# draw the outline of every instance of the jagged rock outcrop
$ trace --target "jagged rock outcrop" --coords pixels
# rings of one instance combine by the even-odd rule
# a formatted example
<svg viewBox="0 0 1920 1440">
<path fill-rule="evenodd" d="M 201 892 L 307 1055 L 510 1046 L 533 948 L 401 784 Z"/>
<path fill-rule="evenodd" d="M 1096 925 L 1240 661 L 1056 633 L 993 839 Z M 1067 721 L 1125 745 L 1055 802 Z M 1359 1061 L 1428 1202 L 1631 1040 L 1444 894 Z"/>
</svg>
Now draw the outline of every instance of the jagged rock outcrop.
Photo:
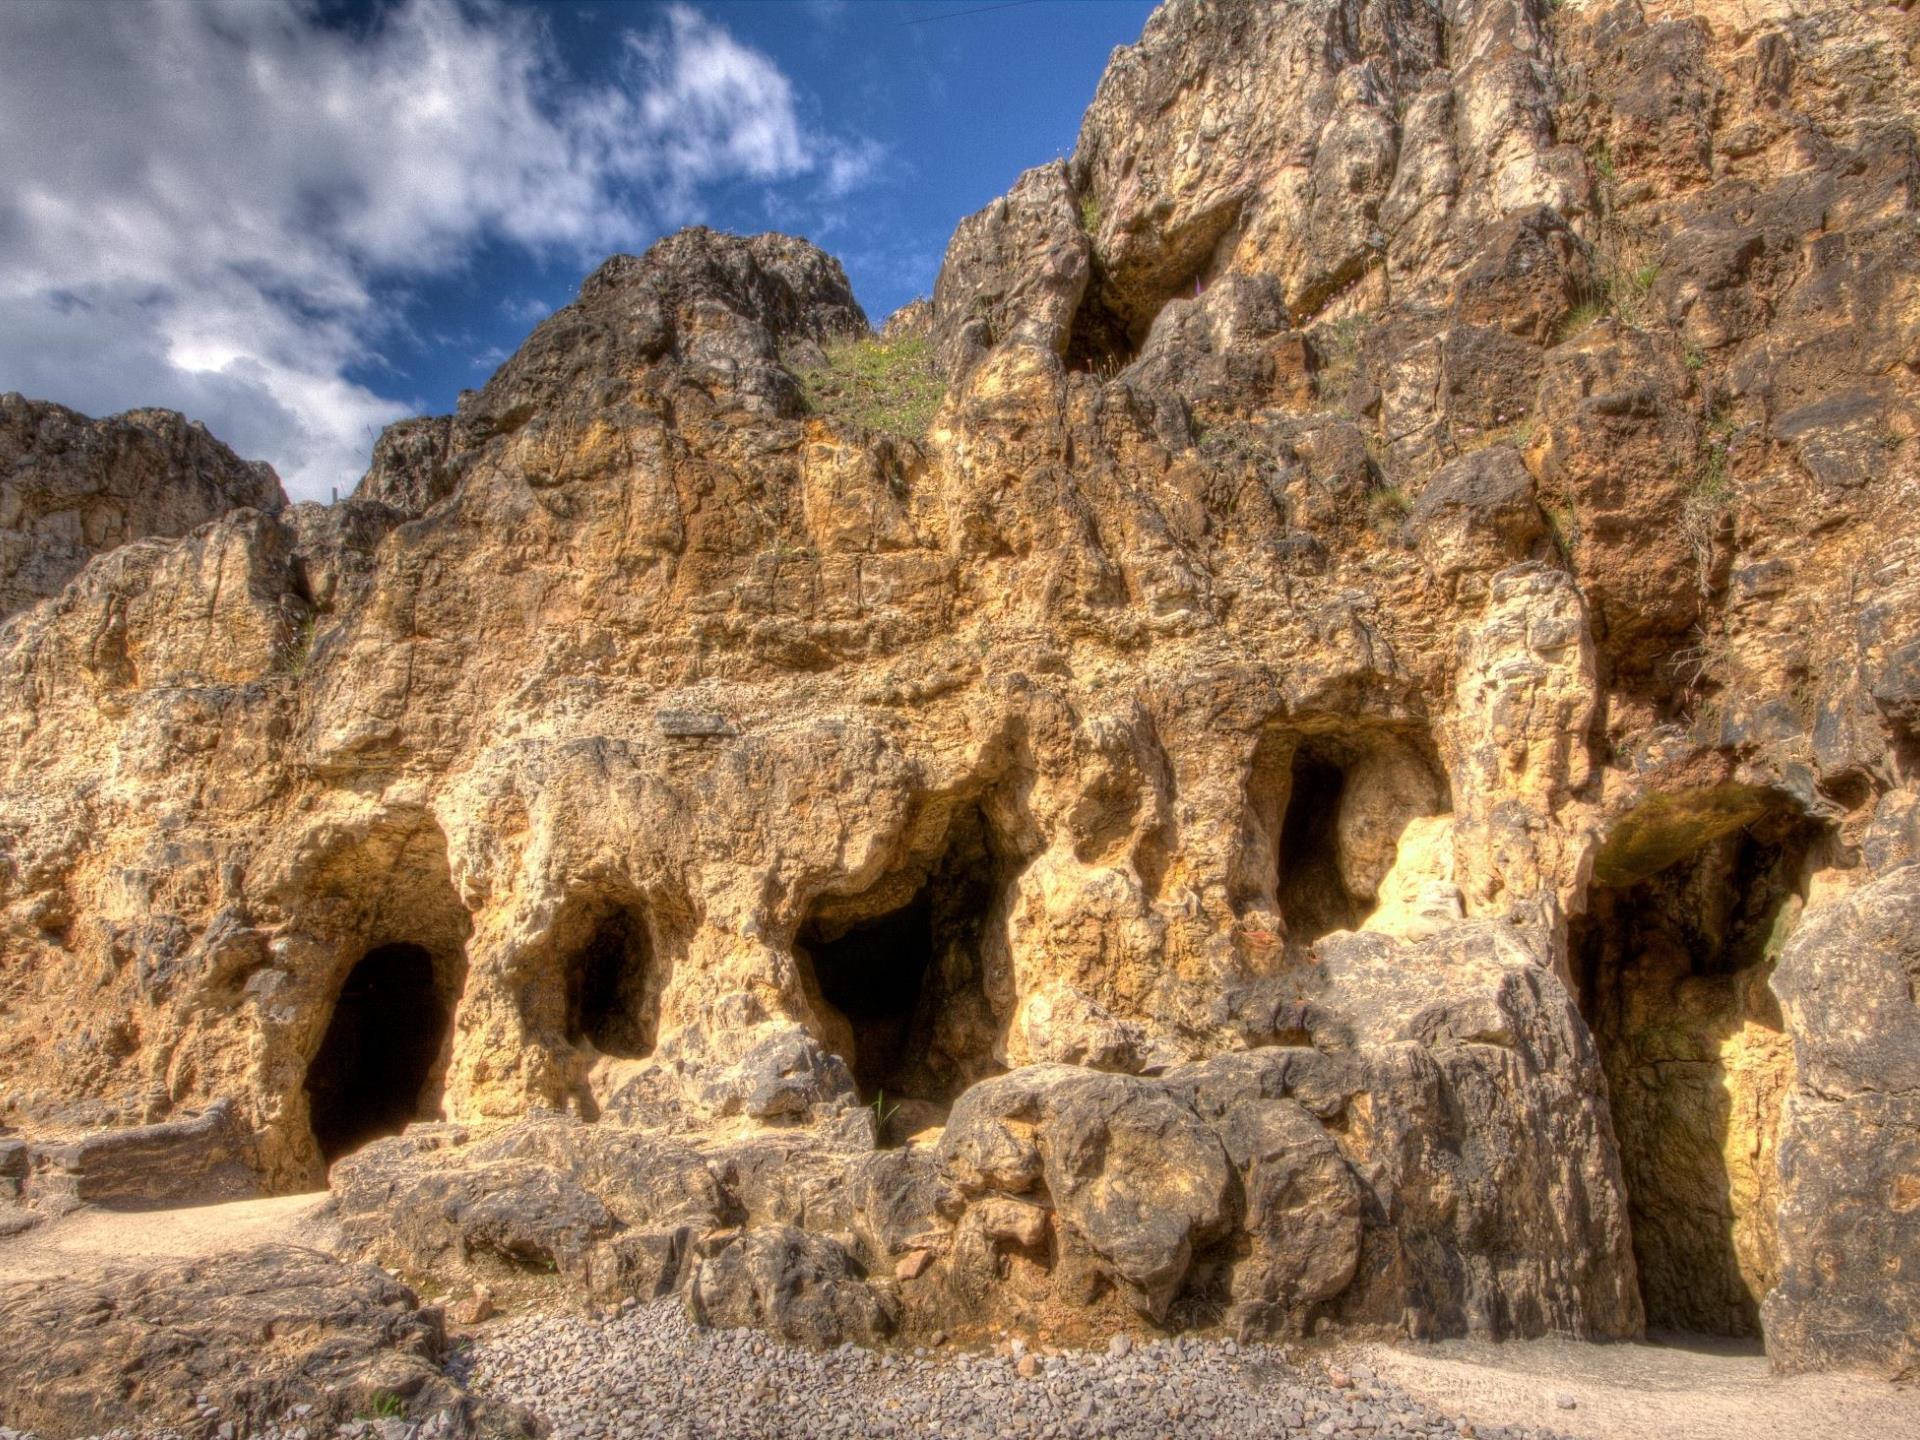
<svg viewBox="0 0 1920 1440">
<path fill-rule="evenodd" d="M 112 550 L 0 636 L 0 1119 L 42 1135 L 231 1098 L 264 1184 L 333 1183 L 361 1243 L 467 1279 L 688 1295 L 699 1314 L 815 1339 L 1023 1323 L 1231 1323 L 1249 1333 L 1634 1334 L 1644 1321 L 1778 1335 L 1783 1363 L 1911 1367 L 1912 1323 L 1820 1226 L 1883 1202 L 1832 1185 L 1896 1174 L 1912 1117 L 1868 1119 L 1871 1055 L 1840 1061 L 1810 936 L 1835 935 L 1854 985 L 1889 964 L 1915 762 L 1920 348 L 1911 11 L 1477 1 L 1443 11 L 1379 0 L 1270 5 L 1171 0 L 1102 80 L 1072 158 L 1041 167 L 956 231 L 929 308 L 896 331 L 939 357 L 949 391 L 919 439 L 812 409 L 804 376 L 867 326 L 836 263 L 798 240 L 688 232 L 603 266 L 458 413 L 391 429 L 356 497 L 334 508 L 236 509 L 185 538 Z M 1888 1217 L 1871 1263 L 1912 1252 Z M 666 1164 L 662 1196 L 626 1177 Z"/>
<path fill-rule="evenodd" d="M 0 621 L 30 603 L 56 596 L 92 557 L 147 537 L 177 538 L 231 510 L 245 507 L 275 512 L 286 500 L 270 467 L 243 461 L 201 426 L 167 410 L 144 409 L 96 421 L 59 406 L 0 394 Z"/>
</svg>

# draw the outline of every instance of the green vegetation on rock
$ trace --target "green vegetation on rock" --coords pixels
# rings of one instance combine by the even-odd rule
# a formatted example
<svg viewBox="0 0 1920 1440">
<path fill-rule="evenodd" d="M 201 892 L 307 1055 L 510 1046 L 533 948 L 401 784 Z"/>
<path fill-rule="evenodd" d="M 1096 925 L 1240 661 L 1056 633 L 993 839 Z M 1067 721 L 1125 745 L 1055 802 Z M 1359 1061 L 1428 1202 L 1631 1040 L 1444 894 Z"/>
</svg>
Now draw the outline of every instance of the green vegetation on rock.
<svg viewBox="0 0 1920 1440">
<path fill-rule="evenodd" d="M 933 360 L 928 341 L 920 336 L 888 341 L 876 336 L 833 340 L 824 347 L 825 362 L 795 369 L 812 413 L 852 423 L 871 431 L 917 440 L 926 434 L 945 394 L 946 385 Z"/>
</svg>

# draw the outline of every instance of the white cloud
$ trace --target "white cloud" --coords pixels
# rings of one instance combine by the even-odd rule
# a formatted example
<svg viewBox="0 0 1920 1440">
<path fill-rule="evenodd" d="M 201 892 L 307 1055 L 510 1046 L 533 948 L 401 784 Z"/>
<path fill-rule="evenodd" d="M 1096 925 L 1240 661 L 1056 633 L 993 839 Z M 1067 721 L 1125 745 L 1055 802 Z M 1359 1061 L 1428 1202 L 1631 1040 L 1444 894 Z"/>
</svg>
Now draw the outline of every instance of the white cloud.
<svg viewBox="0 0 1920 1440">
<path fill-rule="evenodd" d="M 552 312 L 553 307 L 537 296 L 505 297 L 498 303 L 501 313 L 511 319 L 531 324 L 543 319 Z"/>
<path fill-rule="evenodd" d="M 168 405 L 200 418 L 243 453 L 272 460 L 295 495 L 320 498 L 357 480 L 378 427 L 415 407 L 344 378 L 348 369 L 378 366 L 378 344 L 400 328 L 377 300 L 381 284 L 454 268 L 487 239 L 593 259 L 697 215 L 701 188 L 734 179 L 776 182 L 810 175 L 838 194 L 873 168 L 872 148 L 815 134 L 802 122 L 790 81 L 771 60 L 688 7 L 670 7 L 653 30 L 629 36 L 616 79 L 593 87 L 570 84 L 535 14 L 458 0 L 404 0 L 361 31 L 326 27 L 307 0 L 162 0 L 81 6 L 66 0 L 8 0 L 0 6 L 0 144 L 10 159 L 0 183 L 0 385 L 100 413 L 142 404 Z"/>
</svg>

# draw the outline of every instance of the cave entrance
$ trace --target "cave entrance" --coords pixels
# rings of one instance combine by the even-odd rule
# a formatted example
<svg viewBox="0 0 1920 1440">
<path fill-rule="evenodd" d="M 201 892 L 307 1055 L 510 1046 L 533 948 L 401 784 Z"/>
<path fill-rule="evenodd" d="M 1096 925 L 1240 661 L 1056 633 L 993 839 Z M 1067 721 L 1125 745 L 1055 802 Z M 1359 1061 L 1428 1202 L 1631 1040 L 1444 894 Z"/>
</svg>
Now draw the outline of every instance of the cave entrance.
<svg viewBox="0 0 1920 1440">
<path fill-rule="evenodd" d="M 1286 937 L 1282 953 L 1296 958 L 1329 933 L 1359 929 L 1389 900 L 1384 888 L 1401 860 L 1401 842 L 1415 822 L 1448 813 L 1449 789 L 1430 742 L 1412 726 L 1322 717 L 1309 729 L 1275 725 L 1259 737 L 1249 758 L 1241 845 L 1229 879 L 1236 911 L 1262 931 L 1272 924 Z M 1392 893 L 1403 898 L 1424 872 L 1407 871 Z M 1416 849 L 1406 857 L 1409 864 L 1428 863 L 1434 858 Z"/>
<path fill-rule="evenodd" d="M 1109 379 L 1127 367 L 1136 358 L 1139 347 L 1125 320 L 1100 300 L 1097 284 L 1089 284 L 1087 295 L 1071 322 L 1064 359 L 1067 368 Z"/>
<path fill-rule="evenodd" d="M 397 1134 L 421 1114 L 432 1072 L 449 1028 L 450 1008 L 437 982 L 433 956 L 420 944 L 386 944 L 370 950 L 351 970 L 336 1001 L 323 1040 L 308 1069 L 306 1087 L 313 1134 L 327 1163 L 378 1137 Z"/>
<path fill-rule="evenodd" d="M 590 917 L 585 921 L 583 938 L 566 948 L 571 957 L 566 964 L 566 1036 L 571 1045 L 589 1044 L 602 1054 L 618 1058 L 643 1058 L 652 1052 L 655 1037 L 657 1002 L 650 941 L 644 920 L 622 907 Z"/>
<path fill-rule="evenodd" d="M 797 934 L 796 949 L 830 1046 L 848 1062 L 863 1097 L 946 1105 L 967 1086 L 999 1069 L 993 1058 L 995 1020 L 985 991 L 985 949 L 1004 922 L 1001 901 L 1008 875 L 992 846 L 985 818 L 975 809 L 950 824 L 945 851 L 921 877 L 911 871 L 886 877 L 869 892 L 850 898 L 822 897 Z"/>
<path fill-rule="evenodd" d="M 903 1095 L 907 1083 L 900 1078 L 911 1057 L 908 1046 L 935 953 L 932 897 L 923 889 L 906 906 L 875 918 L 854 923 L 836 934 L 833 926 L 810 925 L 798 940 L 809 955 L 822 997 L 845 1018 L 850 1034 L 849 1064 L 865 1098 L 885 1089 Z"/>
<path fill-rule="evenodd" d="M 1807 855 L 1820 832 L 1802 817 L 1770 813 L 1737 830 L 1712 837 L 1647 876 L 1620 876 L 1590 891 L 1588 912 L 1569 929 L 1569 962 L 1581 1006 L 1600 1053 L 1627 1193 L 1634 1251 L 1649 1328 L 1759 1339 L 1761 1300 L 1778 1279 L 1776 1143 L 1781 1104 L 1792 1078 L 1792 1049 L 1767 979 L 1799 909 Z"/>
<path fill-rule="evenodd" d="M 1335 930 L 1352 929 L 1362 921 L 1369 907 L 1349 890 L 1340 864 L 1339 821 L 1347 784 L 1346 769 L 1311 744 L 1302 744 L 1295 752 L 1291 766 L 1284 817 L 1281 825 L 1276 896 L 1290 941 L 1308 944 Z"/>
</svg>

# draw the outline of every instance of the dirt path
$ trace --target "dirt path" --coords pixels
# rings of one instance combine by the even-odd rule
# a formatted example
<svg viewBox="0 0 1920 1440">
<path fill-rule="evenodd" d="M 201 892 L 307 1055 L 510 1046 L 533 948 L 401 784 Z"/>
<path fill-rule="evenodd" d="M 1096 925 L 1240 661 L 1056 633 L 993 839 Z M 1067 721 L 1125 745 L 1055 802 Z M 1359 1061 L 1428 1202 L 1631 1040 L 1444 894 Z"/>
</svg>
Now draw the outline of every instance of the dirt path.
<svg viewBox="0 0 1920 1440">
<path fill-rule="evenodd" d="M 58 1274 L 83 1278 L 122 1264 L 194 1258 L 265 1243 L 284 1242 L 331 1250 L 331 1224 L 317 1214 L 329 1197 L 323 1192 L 167 1210 L 125 1211 L 85 1208 L 0 1241 L 0 1281 Z"/>
<path fill-rule="evenodd" d="M 1883 1440 L 1920 1440 L 1920 1390 L 1847 1374 L 1776 1377 L 1756 1350 L 1678 1335 L 1662 1343 L 1598 1345 L 1556 1340 L 1511 1343 L 1451 1342 L 1427 1346 L 1369 1346 L 1359 1357 L 1382 1376 L 1438 1410 L 1484 1422 L 1548 1425 L 1584 1440 L 1810 1440 L 1814 1437 Z M 1572 1397 L 1574 1409 L 1560 1408 L 1556 1397 Z"/>
</svg>

